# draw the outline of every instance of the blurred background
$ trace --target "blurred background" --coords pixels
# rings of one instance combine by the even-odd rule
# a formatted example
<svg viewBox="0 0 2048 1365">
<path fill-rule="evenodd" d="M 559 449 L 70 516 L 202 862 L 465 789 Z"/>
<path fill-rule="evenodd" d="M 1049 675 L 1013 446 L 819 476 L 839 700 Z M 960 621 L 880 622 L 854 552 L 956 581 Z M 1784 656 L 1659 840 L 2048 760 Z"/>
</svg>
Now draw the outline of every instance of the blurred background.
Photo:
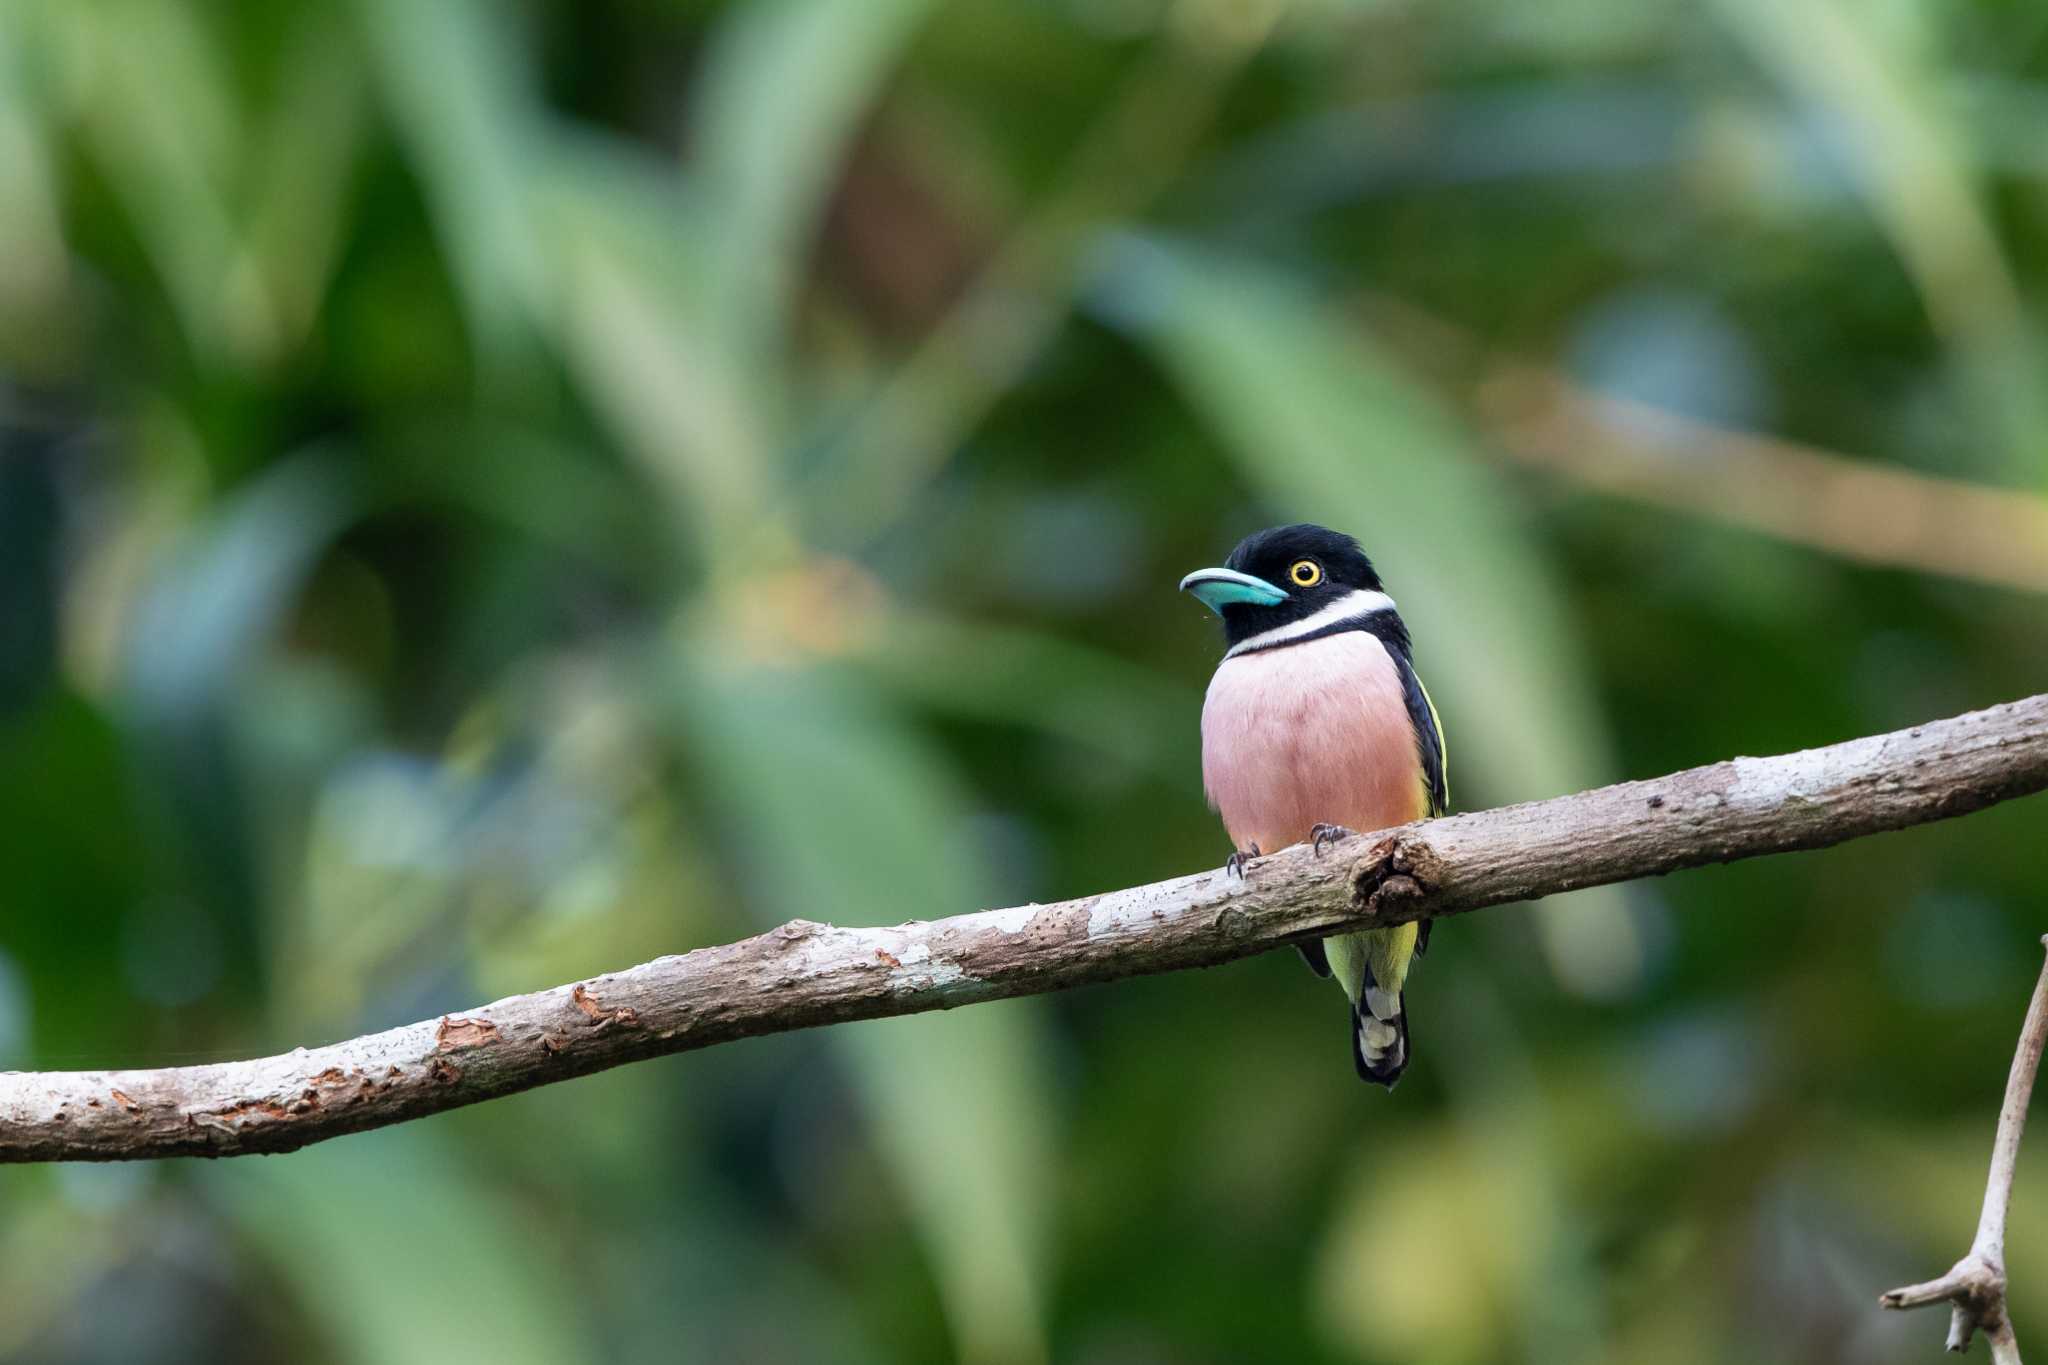
<svg viewBox="0 0 2048 1365">
<path fill-rule="evenodd" d="M 1893 728 L 2034 692 L 2048 667 L 2048 395 L 2040 321 L 2048 235 L 2048 7 L 1918 0 L 1443 0 L 333 0 L 9 0 L 0 23 L 0 1068 L 72 1068 L 220 1060 L 324 1042 L 759 931 L 795 914 L 859 925 L 1078 895 L 1219 865 L 1229 847 L 1199 792 L 1197 714 L 1219 638 L 1176 581 L 1260 525 L 1311 517 L 1360 534 L 1411 622 L 1450 737 L 1454 803 L 1466 809 Z M 1419 1061 L 1392 1097 L 1353 1079 L 1340 1001 L 1288 952 L 1199 973 L 716 1048 L 277 1158 L 0 1172 L 0 1358 L 10 1362 L 1337 1362 L 1934 1360 L 1943 1322 L 1877 1312 L 1879 1290 L 1937 1273 L 1965 1249 L 2041 930 L 2042 806 L 2022 803 L 1931 829 L 1446 922 L 1410 996 Z M 2023 1156 L 2010 1250 L 2020 1334 L 2048 1328 L 2048 1141 Z"/>
</svg>

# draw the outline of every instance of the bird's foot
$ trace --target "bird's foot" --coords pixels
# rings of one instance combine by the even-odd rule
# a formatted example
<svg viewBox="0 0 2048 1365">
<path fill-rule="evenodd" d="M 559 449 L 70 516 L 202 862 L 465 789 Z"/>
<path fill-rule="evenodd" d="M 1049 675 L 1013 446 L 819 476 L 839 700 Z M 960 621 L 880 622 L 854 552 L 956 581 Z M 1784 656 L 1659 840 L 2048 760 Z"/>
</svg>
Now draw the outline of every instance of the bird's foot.
<svg viewBox="0 0 2048 1365">
<path fill-rule="evenodd" d="M 1243 881 L 1246 877 L 1245 868 L 1251 860 L 1262 856 L 1259 846 L 1255 841 L 1245 850 L 1234 851 L 1226 861 L 1225 870 L 1228 875 L 1233 875 Z"/>
<path fill-rule="evenodd" d="M 1340 842 L 1357 836 L 1356 832 L 1340 825 L 1324 823 L 1318 823 L 1311 829 L 1311 845 L 1314 856 L 1320 856 L 1327 844 Z"/>
</svg>

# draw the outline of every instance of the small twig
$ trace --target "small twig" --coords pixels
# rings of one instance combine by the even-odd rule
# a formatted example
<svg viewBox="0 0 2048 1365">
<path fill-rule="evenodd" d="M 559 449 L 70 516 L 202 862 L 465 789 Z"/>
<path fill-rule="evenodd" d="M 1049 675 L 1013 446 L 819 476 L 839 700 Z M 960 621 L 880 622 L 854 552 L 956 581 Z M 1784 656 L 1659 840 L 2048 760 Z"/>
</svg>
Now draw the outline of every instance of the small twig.
<svg viewBox="0 0 2048 1365">
<path fill-rule="evenodd" d="M 2017 1046 L 2002 1107 L 1978 1229 L 1970 1251 L 1940 1279 L 1889 1291 L 1879 1298 L 1883 1308 L 1912 1309 L 1945 1302 L 1953 1305 L 1947 1350 L 1964 1352 L 1976 1330 L 1984 1331 L 1995 1365 L 2020 1365 L 2021 1359 L 2006 1303 L 2007 1281 L 2003 1262 L 2005 1229 L 2019 1149 L 2034 1081 L 2048 1036 L 2048 964 L 2044 964 Z"/>
</svg>

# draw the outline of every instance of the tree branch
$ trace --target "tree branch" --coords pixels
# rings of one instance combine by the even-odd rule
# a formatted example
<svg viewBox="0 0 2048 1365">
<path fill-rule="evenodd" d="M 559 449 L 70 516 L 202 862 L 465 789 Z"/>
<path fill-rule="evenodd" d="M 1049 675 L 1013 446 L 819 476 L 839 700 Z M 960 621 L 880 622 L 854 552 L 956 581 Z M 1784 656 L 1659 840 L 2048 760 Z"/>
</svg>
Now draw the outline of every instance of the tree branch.
<svg viewBox="0 0 2048 1365">
<path fill-rule="evenodd" d="M 1714 426 L 1671 410 L 1587 388 L 1553 367 L 1495 353 L 1472 331 L 1397 297 L 1367 291 L 1356 298 L 1373 329 L 1394 339 L 1401 354 L 1426 366 L 1448 389 L 1459 393 L 1489 437 L 1488 451 L 1590 489 L 1699 518 L 1710 519 L 1855 563 L 1944 575 L 2024 592 L 2048 593 L 2048 499 L 2037 493 L 1948 478 L 1772 436 Z"/>
<path fill-rule="evenodd" d="M 1978 1229 L 1969 1252 L 1940 1279 L 1890 1291 L 1879 1297 L 1882 1307 L 1907 1310 L 1945 1302 L 1953 1305 L 1947 1350 L 1963 1352 L 1977 1329 L 1985 1333 L 1995 1365 L 2020 1365 L 2021 1359 L 2006 1304 L 2007 1281 L 2003 1261 L 2005 1228 L 2020 1145 L 2036 1074 L 2048 1036 L 2048 963 L 2044 963 L 2017 1045 L 2002 1106 Z"/>
<path fill-rule="evenodd" d="M 1811 848 L 1954 816 L 2048 787 L 2048 694 L 1899 732 L 1768 759 L 1739 758 L 1658 778 L 1346 839 L 1317 857 L 1304 847 L 1255 861 L 1242 881 L 1217 871 L 1057 904 L 990 910 L 883 928 L 841 928 L 798 920 L 762 935 L 345 1042 L 248 1062 L 154 1070 L 0 1074 L 0 1162 L 133 1159 L 280 1152 L 641 1060 L 763 1034 L 937 1009 L 1127 977 L 1217 964 L 1334 931 L 1404 922 L 1764 854 Z"/>
<path fill-rule="evenodd" d="M 1766 436 L 1728 431 L 1644 404 L 1591 392 L 1536 367 L 1508 364 L 1491 371 L 1477 397 L 1500 452 L 1611 494 L 1697 516 L 1703 515 L 1857 563 L 1903 568 L 2032 592 L 2048 591 L 2048 501 L 2037 494 L 1935 476 Z"/>
</svg>

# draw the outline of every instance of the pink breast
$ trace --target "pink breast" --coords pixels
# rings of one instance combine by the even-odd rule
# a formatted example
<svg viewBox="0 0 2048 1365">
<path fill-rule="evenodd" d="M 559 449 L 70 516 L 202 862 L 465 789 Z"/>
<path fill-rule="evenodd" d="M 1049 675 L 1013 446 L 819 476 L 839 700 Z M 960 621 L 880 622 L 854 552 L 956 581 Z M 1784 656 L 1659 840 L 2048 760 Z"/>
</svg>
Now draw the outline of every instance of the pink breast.
<svg viewBox="0 0 2048 1365">
<path fill-rule="evenodd" d="M 1202 718 L 1204 785 L 1237 848 L 1256 844 L 1267 853 L 1307 839 L 1314 824 L 1324 822 L 1366 831 L 1409 822 L 1427 813 L 1419 757 L 1396 666 L 1376 636 L 1351 630 L 1316 641 L 1239 656 L 1221 663 L 1209 688 Z"/>
</svg>

